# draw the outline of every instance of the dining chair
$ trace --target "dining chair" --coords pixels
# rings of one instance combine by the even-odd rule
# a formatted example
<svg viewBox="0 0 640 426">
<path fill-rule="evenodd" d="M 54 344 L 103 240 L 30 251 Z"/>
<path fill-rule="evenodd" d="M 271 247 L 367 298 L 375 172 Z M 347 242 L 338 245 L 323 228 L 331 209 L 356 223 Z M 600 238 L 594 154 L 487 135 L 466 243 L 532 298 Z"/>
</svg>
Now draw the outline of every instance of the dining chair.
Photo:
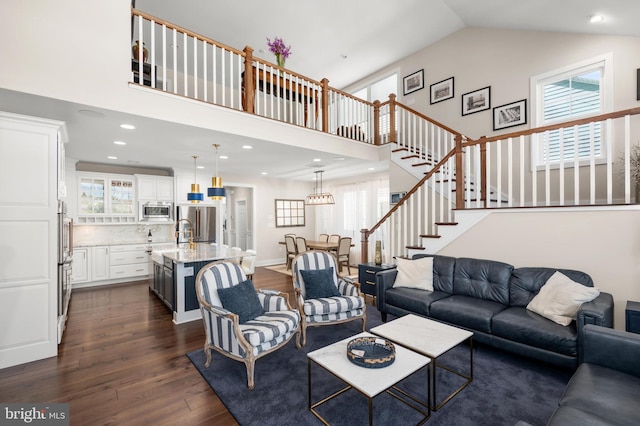
<svg viewBox="0 0 640 426">
<path fill-rule="evenodd" d="M 329 234 L 320 234 L 318 240 L 321 242 L 328 242 Z"/>
<path fill-rule="evenodd" d="M 340 237 L 341 239 L 340 235 L 336 234 L 331 234 L 328 239 L 328 242 L 331 243 L 339 243 Z M 330 248 L 328 251 L 332 253 L 337 256 L 337 248 Z"/>
<path fill-rule="evenodd" d="M 343 265 L 347 266 L 348 274 L 351 275 L 350 268 L 350 254 L 352 239 L 351 237 L 341 237 L 339 241 L 337 253 L 338 264 L 341 269 Z"/>
<path fill-rule="evenodd" d="M 298 309 L 301 319 L 302 347 L 306 342 L 306 331 L 307 327 L 337 324 L 360 319 L 362 320 L 362 331 L 365 331 L 366 323 L 366 307 L 364 297 L 360 290 L 359 283 L 346 281 L 339 275 L 337 261 L 334 255 L 324 251 L 315 250 L 297 255 L 293 261 L 292 272 L 294 290 Z"/>
<path fill-rule="evenodd" d="M 296 240 L 297 254 L 303 253 L 307 251 L 308 251 L 308 249 L 306 243 L 306 239 L 303 237 L 297 237 Z"/>
<path fill-rule="evenodd" d="M 296 242 L 293 236 L 289 235 L 285 235 L 285 243 L 287 255 L 286 268 L 287 270 L 291 269 L 291 265 L 293 260 L 297 254 Z"/>
<path fill-rule="evenodd" d="M 205 332 L 204 352 L 206 357 L 205 369 L 211 364 L 211 349 L 225 356 L 245 363 L 249 390 L 254 388 L 254 367 L 257 359 L 286 345 L 296 335 L 296 347 L 301 348 L 300 339 L 300 313 L 290 306 L 287 293 L 264 289 L 256 290 L 252 282 L 248 279 L 239 264 L 223 261 L 217 261 L 205 265 L 196 275 L 196 293 L 203 320 Z"/>
</svg>

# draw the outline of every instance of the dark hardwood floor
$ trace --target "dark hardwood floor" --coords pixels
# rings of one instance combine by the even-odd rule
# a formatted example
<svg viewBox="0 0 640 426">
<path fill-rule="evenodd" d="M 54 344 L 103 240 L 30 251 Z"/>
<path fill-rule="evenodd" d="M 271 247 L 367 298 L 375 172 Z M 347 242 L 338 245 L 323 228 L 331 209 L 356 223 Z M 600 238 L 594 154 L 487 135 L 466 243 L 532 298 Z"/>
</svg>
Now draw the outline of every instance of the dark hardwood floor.
<svg viewBox="0 0 640 426">
<path fill-rule="evenodd" d="M 148 288 L 148 283 L 144 281 L 120 285 L 76 290 L 72 296 L 67 326 L 57 357 L 42 360 L 0 370 L 0 402 L 61 402 L 70 404 L 71 425 L 140 425 L 145 424 L 196 425 L 200 424 L 233 425 L 238 424 L 184 354 L 203 347 L 204 339 L 203 323 L 199 320 L 179 325 L 172 324 L 170 312 Z M 288 292 L 290 303 L 294 304 L 291 276 L 257 267 L 253 280 L 257 288 L 267 288 Z M 238 377 L 240 381 L 246 383 L 246 377 Z"/>
</svg>

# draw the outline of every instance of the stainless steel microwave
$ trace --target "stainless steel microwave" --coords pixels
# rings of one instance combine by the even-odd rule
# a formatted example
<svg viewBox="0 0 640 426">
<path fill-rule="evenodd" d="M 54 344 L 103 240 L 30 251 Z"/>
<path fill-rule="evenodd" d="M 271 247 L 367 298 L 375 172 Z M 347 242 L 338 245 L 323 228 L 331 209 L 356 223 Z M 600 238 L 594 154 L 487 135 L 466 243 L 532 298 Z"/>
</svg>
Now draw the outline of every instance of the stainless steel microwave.
<svg viewBox="0 0 640 426">
<path fill-rule="evenodd" d="M 168 202 L 140 202 L 139 207 L 139 220 L 151 222 L 153 221 L 160 222 L 169 222 L 173 220 L 173 204 Z"/>
</svg>

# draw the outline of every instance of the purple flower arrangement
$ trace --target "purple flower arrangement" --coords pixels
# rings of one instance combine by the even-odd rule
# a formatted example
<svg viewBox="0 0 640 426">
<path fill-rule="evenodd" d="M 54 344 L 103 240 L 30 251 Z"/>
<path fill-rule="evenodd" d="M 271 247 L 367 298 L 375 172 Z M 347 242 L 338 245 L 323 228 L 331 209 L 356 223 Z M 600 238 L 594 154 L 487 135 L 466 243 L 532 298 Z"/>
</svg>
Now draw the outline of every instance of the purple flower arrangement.
<svg viewBox="0 0 640 426">
<path fill-rule="evenodd" d="M 286 46 L 284 42 L 281 38 L 277 37 L 272 41 L 267 36 L 269 51 L 273 53 L 276 57 L 277 62 L 280 67 L 283 67 L 285 61 L 291 53 L 291 46 Z"/>
</svg>

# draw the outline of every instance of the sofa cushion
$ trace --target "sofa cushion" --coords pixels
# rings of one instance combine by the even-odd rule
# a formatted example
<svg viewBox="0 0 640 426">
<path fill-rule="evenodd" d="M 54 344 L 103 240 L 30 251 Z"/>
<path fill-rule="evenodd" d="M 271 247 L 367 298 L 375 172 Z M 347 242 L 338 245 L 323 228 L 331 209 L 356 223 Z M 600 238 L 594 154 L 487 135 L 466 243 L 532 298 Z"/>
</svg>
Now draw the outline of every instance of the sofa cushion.
<svg viewBox="0 0 640 426">
<path fill-rule="evenodd" d="M 511 277 L 510 290 L 510 302 L 511 306 L 515 306 L 526 307 L 538 293 L 540 289 L 557 270 L 574 281 L 588 287 L 593 287 L 593 282 L 590 276 L 584 272 L 566 269 L 559 269 L 540 267 L 525 267 L 514 269 Z"/>
<path fill-rule="evenodd" d="M 433 302 L 430 307 L 429 316 L 453 324 L 487 333 L 491 333 L 491 320 L 494 315 L 507 308 L 507 306 L 493 301 L 485 300 L 463 295 L 455 295 Z"/>
<path fill-rule="evenodd" d="M 599 290 L 594 288 L 590 288 L 577 283 L 560 272 L 555 272 L 549 279 L 527 306 L 527 309 L 564 326 L 569 325 L 576 317 L 576 315 L 582 303 L 591 301 L 599 295 Z"/>
<path fill-rule="evenodd" d="M 246 280 L 232 287 L 218 289 L 217 291 L 223 307 L 227 310 L 238 315 L 240 324 L 243 324 L 265 313 L 264 309 L 259 299 L 254 286 L 251 280 Z"/>
<path fill-rule="evenodd" d="M 573 357 L 577 356 L 577 336 L 575 323 L 568 327 L 562 326 L 527 310 L 521 307 L 511 307 L 500 312 L 493 317 L 491 328 L 494 335 L 510 340 L 547 350 L 564 354 Z"/>
<path fill-rule="evenodd" d="M 583 362 L 571 379 L 559 403 L 562 406 L 572 407 L 608 420 L 610 424 L 623 425 L 640 425 L 640 410 L 638 410 L 638 401 L 640 401 L 640 380 L 636 377 L 608 368 Z"/>
<path fill-rule="evenodd" d="M 598 416 L 567 406 L 559 406 L 553 414 L 550 420 L 548 421 L 547 426 L 611 426 L 611 422 Z"/>
<path fill-rule="evenodd" d="M 420 289 L 428 291 L 433 291 L 433 257 L 423 257 L 425 258 L 411 259 L 396 258 L 396 262 L 398 274 L 394 283 L 393 287 L 400 287 Z"/>
<path fill-rule="evenodd" d="M 315 299 L 341 296 L 341 294 L 338 290 L 334 282 L 334 271 L 333 267 L 325 269 L 309 270 L 299 270 L 305 283 L 305 299 Z"/>
<path fill-rule="evenodd" d="M 385 296 L 385 300 L 386 304 L 401 308 L 415 313 L 421 315 L 426 316 L 430 315 L 430 307 L 433 302 L 450 296 L 449 294 L 439 291 L 429 291 L 407 288 L 395 288 L 395 287 L 386 291 Z"/>
<path fill-rule="evenodd" d="M 444 292 L 449 294 L 453 294 L 454 269 L 455 271 L 456 258 L 447 256 L 423 254 L 415 254 L 412 259 L 419 259 L 425 257 L 433 257 L 433 282 L 434 290 Z"/>
<path fill-rule="evenodd" d="M 513 270 L 513 266 L 505 263 L 488 260 L 465 258 L 457 258 L 455 265 L 453 294 L 473 297 L 473 298 L 496 302 L 508 306 L 509 304 L 509 284 L 511 276 Z"/>
</svg>

